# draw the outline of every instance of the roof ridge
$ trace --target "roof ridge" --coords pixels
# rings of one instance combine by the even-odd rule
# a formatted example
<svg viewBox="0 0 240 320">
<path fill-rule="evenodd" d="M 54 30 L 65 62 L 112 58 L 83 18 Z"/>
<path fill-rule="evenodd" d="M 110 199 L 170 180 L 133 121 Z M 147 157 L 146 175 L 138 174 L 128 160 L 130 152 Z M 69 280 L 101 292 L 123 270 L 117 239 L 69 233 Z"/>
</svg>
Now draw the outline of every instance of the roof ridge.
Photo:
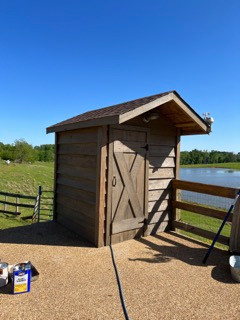
<svg viewBox="0 0 240 320">
<path fill-rule="evenodd" d="M 87 112 L 96 111 L 94 110 L 99 110 L 112 107 L 116 107 L 123 104 L 130 103 L 143 99 L 147 99 L 152 98 L 156 96 L 163 96 L 170 93 L 177 92 L 174 90 L 170 91 L 168 91 L 161 93 L 156 94 L 138 98 L 127 101 L 126 101 L 112 105 L 100 108 L 99 109 L 95 109 L 87 111 Z"/>
</svg>

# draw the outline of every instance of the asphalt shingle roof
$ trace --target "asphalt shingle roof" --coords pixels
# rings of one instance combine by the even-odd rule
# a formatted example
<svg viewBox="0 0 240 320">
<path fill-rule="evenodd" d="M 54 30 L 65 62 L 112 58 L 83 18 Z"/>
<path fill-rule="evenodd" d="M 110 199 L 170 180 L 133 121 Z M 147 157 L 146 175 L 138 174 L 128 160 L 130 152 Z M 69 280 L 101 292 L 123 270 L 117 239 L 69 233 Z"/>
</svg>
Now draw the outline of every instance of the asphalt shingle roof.
<svg viewBox="0 0 240 320">
<path fill-rule="evenodd" d="M 141 98 L 111 106 L 98 109 L 86 112 L 77 116 L 73 117 L 58 123 L 48 128 L 70 124 L 76 123 L 93 119 L 106 117 L 120 115 L 133 110 L 141 106 L 151 102 L 174 91 L 169 91 L 167 92 L 166 92 L 150 96 Z"/>
</svg>

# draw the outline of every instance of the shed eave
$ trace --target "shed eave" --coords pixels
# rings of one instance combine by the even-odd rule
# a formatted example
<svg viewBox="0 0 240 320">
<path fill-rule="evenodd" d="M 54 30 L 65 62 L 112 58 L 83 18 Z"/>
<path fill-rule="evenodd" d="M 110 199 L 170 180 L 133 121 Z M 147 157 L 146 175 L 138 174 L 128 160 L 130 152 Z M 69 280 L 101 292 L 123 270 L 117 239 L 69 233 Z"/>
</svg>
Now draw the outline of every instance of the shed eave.
<svg viewBox="0 0 240 320">
<path fill-rule="evenodd" d="M 193 134 L 196 134 L 196 125 L 198 129 L 198 134 L 207 134 L 210 132 L 210 128 L 204 120 L 175 92 L 171 92 L 165 96 L 159 98 L 134 110 L 125 113 L 120 115 L 119 120 L 120 124 L 132 119 L 136 117 L 152 110 L 170 101 L 175 101 L 175 102 L 181 110 L 182 111 L 188 116 L 189 120 L 185 127 L 189 127 L 189 123 L 191 123 L 190 127 L 191 126 L 195 127 L 193 130 Z M 183 125 L 181 129 L 184 129 L 184 125 Z M 178 124 L 175 124 L 176 127 L 178 127 Z"/>
<path fill-rule="evenodd" d="M 120 124 L 132 119 L 161 105 L 172 100 L 173 100 L 173 93 L 170 93 L 166 95 L 155 100 L 151 102 L 141 106 L 135 109 L 122 114 L 120 116 L 119 122 Z"/>
<path fill-rule="evenodd" d="M 99 118 L 83 121 L 78 122 L 74 123 L 59 125 L 55 126 L 51 126 L 46 129 L 46 133 L 48 134 L 49 133 L 60 132 L 78 129 L 83 128 L 100 126 L 107 125 L 115 124 L 119 124 L 119 115 L 115 115 L 117 116 L 112 116 Z"/>
<path fill-rule="evenodd" d="M 185 114 L 188 115 L 197 126 L 198 127 L 200 132 L 197 134 L 208 134 L 211 130 L 210 126 L 200 117 L 198 113 L 197 113 L 180 97 L 177 93 L 173 93 L 173 99 L 178 105 Z M 192 134 L 194 134 L 194 130 Z"/>
</svg>

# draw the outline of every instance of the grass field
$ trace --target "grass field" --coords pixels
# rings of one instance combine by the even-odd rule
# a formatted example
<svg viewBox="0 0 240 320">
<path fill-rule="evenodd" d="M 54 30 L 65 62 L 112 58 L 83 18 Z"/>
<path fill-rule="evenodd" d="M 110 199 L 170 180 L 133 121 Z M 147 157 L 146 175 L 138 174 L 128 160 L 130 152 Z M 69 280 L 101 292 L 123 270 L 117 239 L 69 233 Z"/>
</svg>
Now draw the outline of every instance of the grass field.
<svg viewBox="0 0 240 320">
<path fill-rule="evenodd" d="M 231 163 L 226 163 L 208 164 L 199 164 L 185 165 L 181 165 L 182 168 L 224 168 L 229 169 L 240 170 L 240 163 L 238 162 L 235 162 Z"/>
<path fill-rule="evenodd" d="M 183 210 L 181 210 L 181 221 L 200 228 L 209 231 L 211 231 L 216 234 L 222 222 L 222 220 L 205 216 L 204 216 L 187 211 Z M 213 241 L 185 231 L 181 230 L 181 233 L 187 235 L 203 242 L 211 244 L 210 243 Z M 230 223 L 226 223 L 221 233 L 220 234 L 225 236 L 230 237 L 231 225 Z M 216 246 L 220 248 L 227 249 L 227 246 L 217 243 Z"/>
<path fill-rule="evenodd" d="M 0 191 L 14 193 L 18 193 L 26 195 L 37 195 L 39 186 L 42 186 L 43 190 L 53 190 L 53 182 L 54 168 L 53 163 L 38 162 L 31 164 L 18 164 L 12 163 L 8 165 L 2 160 L 0 163 Z M 33 209 L 20 208 L 21 215 L 17 217 L 8 215 L 8 216 L 0 213 L 0 229 L 5 229 L 7 228 L 25 225 L 31 223 L 31 221 L 24 220 L 21 218 L 27 215 L 31 215 L 33 213 Z M 8 206 L 8 210 L 12 211 L 14 207 Z M 12 198 L 9 198 L 8 201 L 12 202 L 16 199 Z M 0 208 L 3 209 L 4 204 L 0 204 Z M 0 196 L 0 199 L 3 200 L 3 196 Z M 29 201 L 24 200 L 24 204 Z"/>
<path fill-rule="evenodd" d="M 53 163 L 49 163 L 39 162 L 31 164 L 15 164 L 13 163 L 9 165 L 2 161 L 0 164 L 0 191 L 30 195 L 36 195 L 38 191 L 38 186 L 42 186 L 43 190 L 53 190 L 53 184 L 54 168 Z M 204 217 L 187 211 L 181 210 L 181 219 L 182 221 L 198 227 L 204 229 L 211 231 L 216 233 L 222 221 L 214 218 Z M 21 219 L 22 216 L 32 214 L 32 209 L 21 209 L 21 216 L 17 217 L 7 216 L 0 213 L 0 229 L 4 229 L 12 227 L 23 226 L 32 222 Z M 201 237 L 191 234 L 187 232 L 181 231 L 182 234 L 185 234 L 203 242 L 211 243 L 211 241 Z M 230 236 L 230 226 L 228 223 L 224 228 L 222 234 L 226 236 Z M 223 164 L 229 168 L 234 168 L 232 164 Z M 221 244 L 217 245 L 222 248 L 227 248 Z M 3 204 L 0 204 L 0 208 L 3 208 Z M 240 170 L 240 165 L 235 163 L 234 165 L 238 165 Z M 4 196 L 0 196 L 1 200 Z M 219 167 L 222 164 L 218 164 Z M 195 165 L 190 167 L 196 167 Z"/>
</svg>

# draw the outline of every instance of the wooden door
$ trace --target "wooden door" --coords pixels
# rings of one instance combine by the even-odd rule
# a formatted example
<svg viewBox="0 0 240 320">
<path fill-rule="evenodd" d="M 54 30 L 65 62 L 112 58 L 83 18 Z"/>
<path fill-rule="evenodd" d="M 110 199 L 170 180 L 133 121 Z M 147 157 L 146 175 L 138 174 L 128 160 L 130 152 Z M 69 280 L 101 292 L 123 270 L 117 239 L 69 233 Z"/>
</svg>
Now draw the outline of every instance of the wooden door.
<svg viewBox="0 0 240 320">
<path fill-rule="evenodd" d="M 147 217 L 148 191 L 148 129 L 128 126 L 110 127 L 109 165 L 108 186 L 108 205 L 110 228 L 110 237 L 116 234 L 127 233 L 125 231 L 136 230 L 129 234 L 129 238 L 133 237 L 130 234 L 134 234 L 138 233 L 142 235 L 145 221 Z"/>
</svg>

